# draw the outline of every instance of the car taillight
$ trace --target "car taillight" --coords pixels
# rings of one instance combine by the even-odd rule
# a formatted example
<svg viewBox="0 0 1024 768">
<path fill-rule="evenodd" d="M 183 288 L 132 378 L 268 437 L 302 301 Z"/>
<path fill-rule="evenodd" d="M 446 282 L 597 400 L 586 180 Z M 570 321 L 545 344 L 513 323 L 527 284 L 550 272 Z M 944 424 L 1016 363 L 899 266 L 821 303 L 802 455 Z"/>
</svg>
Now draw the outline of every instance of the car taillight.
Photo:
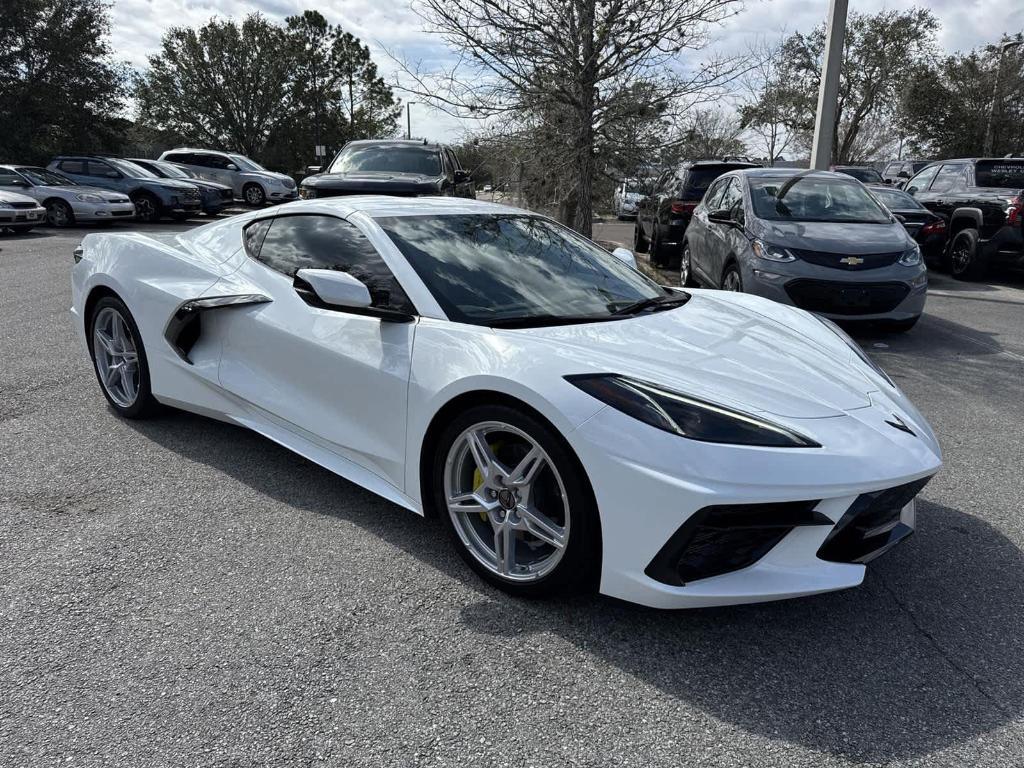
<svg viewBox="0 0 1024 768">
<path fill-rule="evenodd" d="M 1010 226 L 1021 226 L 1022 220 L 1024 220 L 1024 195 L 1019 195 L 1010 201 L 1010 205 L 1007 212 L 1007 224 Z"/>
<path fill-rule="evenodd" d="M 677 214 L 682 214 L 687 213 L 692 214 L 698 204 L 694 202 L 685 202 L 675 201 L 671 203 L 670 208 L 671 212 Z"/>
<path fill-rule="evenodd" d="M 939 220 L 932 221 L 924 225 L 921 230 L 921 234 L 928 235 L 945 231 L 946 227 L 946 224 L 944 220 L 939 219 Z"/>
</svg>

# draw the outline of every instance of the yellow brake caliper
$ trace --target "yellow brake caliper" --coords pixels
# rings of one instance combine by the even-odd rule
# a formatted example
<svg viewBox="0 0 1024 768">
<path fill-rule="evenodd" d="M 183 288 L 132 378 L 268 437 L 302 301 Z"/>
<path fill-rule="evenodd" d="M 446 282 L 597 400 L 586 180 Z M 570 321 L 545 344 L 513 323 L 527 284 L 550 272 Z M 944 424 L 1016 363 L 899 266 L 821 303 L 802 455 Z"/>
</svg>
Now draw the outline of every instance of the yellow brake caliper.
<svg viewBox="0 0 1024 768">
<path fill-rule="evenodd" d="M 479 468 L 474 469 L 473 482 L 473 486 L 474 490 L 480 487 L 483 483 L 483 477 Z M 502 444 L 499 441 L 488 445 L 495 456 Z M 481 511 L 479 515 L 484 523 L 488 521 L 488 516 L 486 512 Z"/>
</svg>

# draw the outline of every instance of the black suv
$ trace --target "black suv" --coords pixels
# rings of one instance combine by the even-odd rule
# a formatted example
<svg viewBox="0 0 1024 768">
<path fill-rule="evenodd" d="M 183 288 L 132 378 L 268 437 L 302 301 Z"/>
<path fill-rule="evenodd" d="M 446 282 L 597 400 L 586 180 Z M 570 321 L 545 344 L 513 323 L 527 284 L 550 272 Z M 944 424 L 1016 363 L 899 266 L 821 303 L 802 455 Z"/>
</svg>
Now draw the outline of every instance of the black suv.
<svg viewBox="0 0 1024 768">
<path fill-rule="evenodd" d="M 305 199 L 358 194 L 379 194 L 403 196 L 436 195 L 475 198 L 475 189 L 469 172 L 463 169 L 451 148 L 440 144 L 431 144 L 424 141 L 392 140 L 362 140 L 348 142 L 338 153 L 323 172 L 303 179 L 298 193 Z"/>
<path fill-rule="evenodd" d="M 721 160 L 702 160 L 685 163 L 662 173 L 654 184 L 652 193 L 639 202 L 634 232 L 634 250 L 641 252 L 649 250 L 652 265 L 660 267 L 677 267 L 681 259 L 683 236 L 697 206 L 712 182 L 721 175 L 732 170 L 759 167 L 759 164 L 736 158 L 726 158 Z"/>
<path fill-rule="evenodd" d="M 907 182 L 905 189 L 927 208 L 947 221 L 949 243 L 941 263 L 957 278 L 967 280 L 983 280 L 990 266 L 1003 265 L 1024 266 L 1024 239 L 1021 234 L 1024 217 L 1024 157 L 945 160 L 930 164 Z"/>
</svg>

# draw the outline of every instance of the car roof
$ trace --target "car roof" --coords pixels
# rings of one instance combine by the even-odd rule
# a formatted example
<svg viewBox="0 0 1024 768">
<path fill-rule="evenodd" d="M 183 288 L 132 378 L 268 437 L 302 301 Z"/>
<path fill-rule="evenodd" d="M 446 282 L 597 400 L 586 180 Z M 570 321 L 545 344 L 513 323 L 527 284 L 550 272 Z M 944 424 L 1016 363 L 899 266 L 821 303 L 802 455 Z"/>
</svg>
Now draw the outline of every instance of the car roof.
<svg viewBox="0 0 1024 768">
<path fill-rule="evenodd" d="M 345 143 L 344 147 L 353 146 L 370 146 L 374 145 L 389 146 L 399 146 L 424 147 L 434 149 L 442 149 L 445 145 L 434 142 L 427 142 L 420 140 L 396 139 L 365 139 L 363 140 L 353 140 Z"/>
<path fill-rule="evenodd" d="M 737 169 L 729 173 L 745 177 L 762 178 L 788 178 L 799 175 L 833 178 L 847 183 L 853 178 L 845 174 L 830 171 L 794 168 L 758 167 Z"/>
<path fill-rule="evenodd" d="M 443 197 L 403 197 L 384 195 L 354 195 L 294 201 L 274 208 L 274 215 L 294 213 L 323 213 L 345 217 L 361 212 L 375 218 L 395 216 L 481 214 L 511 214 L 536 215 L 529 211 L 510 206 L 465 198 Z"/>
<path fill-rule="evenodd" d="M 176 147 L 168 150 L 160 154 L 167 154 L 177 152 L 205 153 L 222 154 L 240 154 L 242 153 L 225 150 L 218 150 L 206 148 Z"/>
</svg>

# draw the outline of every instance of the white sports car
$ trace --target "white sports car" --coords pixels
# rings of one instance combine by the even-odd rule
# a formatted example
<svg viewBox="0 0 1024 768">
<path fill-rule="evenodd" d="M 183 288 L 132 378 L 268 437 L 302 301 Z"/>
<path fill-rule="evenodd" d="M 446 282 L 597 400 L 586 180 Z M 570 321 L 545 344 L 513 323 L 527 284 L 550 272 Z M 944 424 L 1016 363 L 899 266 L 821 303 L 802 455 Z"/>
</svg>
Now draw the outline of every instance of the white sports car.
<svg viewBox="0 0 1024 768">
<path fill-rule="evenodd" d="M 344 197 L 296 202 L 231 218 L 179 234 L 89 233 L 75 253 L 72 313 L 108 402 L 122 417 L 142 417 L 161 403 L 243 425 L 415 513 L 442 517 L 460 554 L 484 579 L 514 594 L 538 595 L 596 587 L 606 594 L 651 606 L 675 608 L 765 601 L 858 586 L 867 562 L 913 532 L 915 495 L 941 466 L 940 449 L 929 425 L 887 376 L 837 327 L 804 311 L 745 294 L 662 288 L 606 251 L 546 218 L 501 205 L 446 198 Z"/>
</svg>

